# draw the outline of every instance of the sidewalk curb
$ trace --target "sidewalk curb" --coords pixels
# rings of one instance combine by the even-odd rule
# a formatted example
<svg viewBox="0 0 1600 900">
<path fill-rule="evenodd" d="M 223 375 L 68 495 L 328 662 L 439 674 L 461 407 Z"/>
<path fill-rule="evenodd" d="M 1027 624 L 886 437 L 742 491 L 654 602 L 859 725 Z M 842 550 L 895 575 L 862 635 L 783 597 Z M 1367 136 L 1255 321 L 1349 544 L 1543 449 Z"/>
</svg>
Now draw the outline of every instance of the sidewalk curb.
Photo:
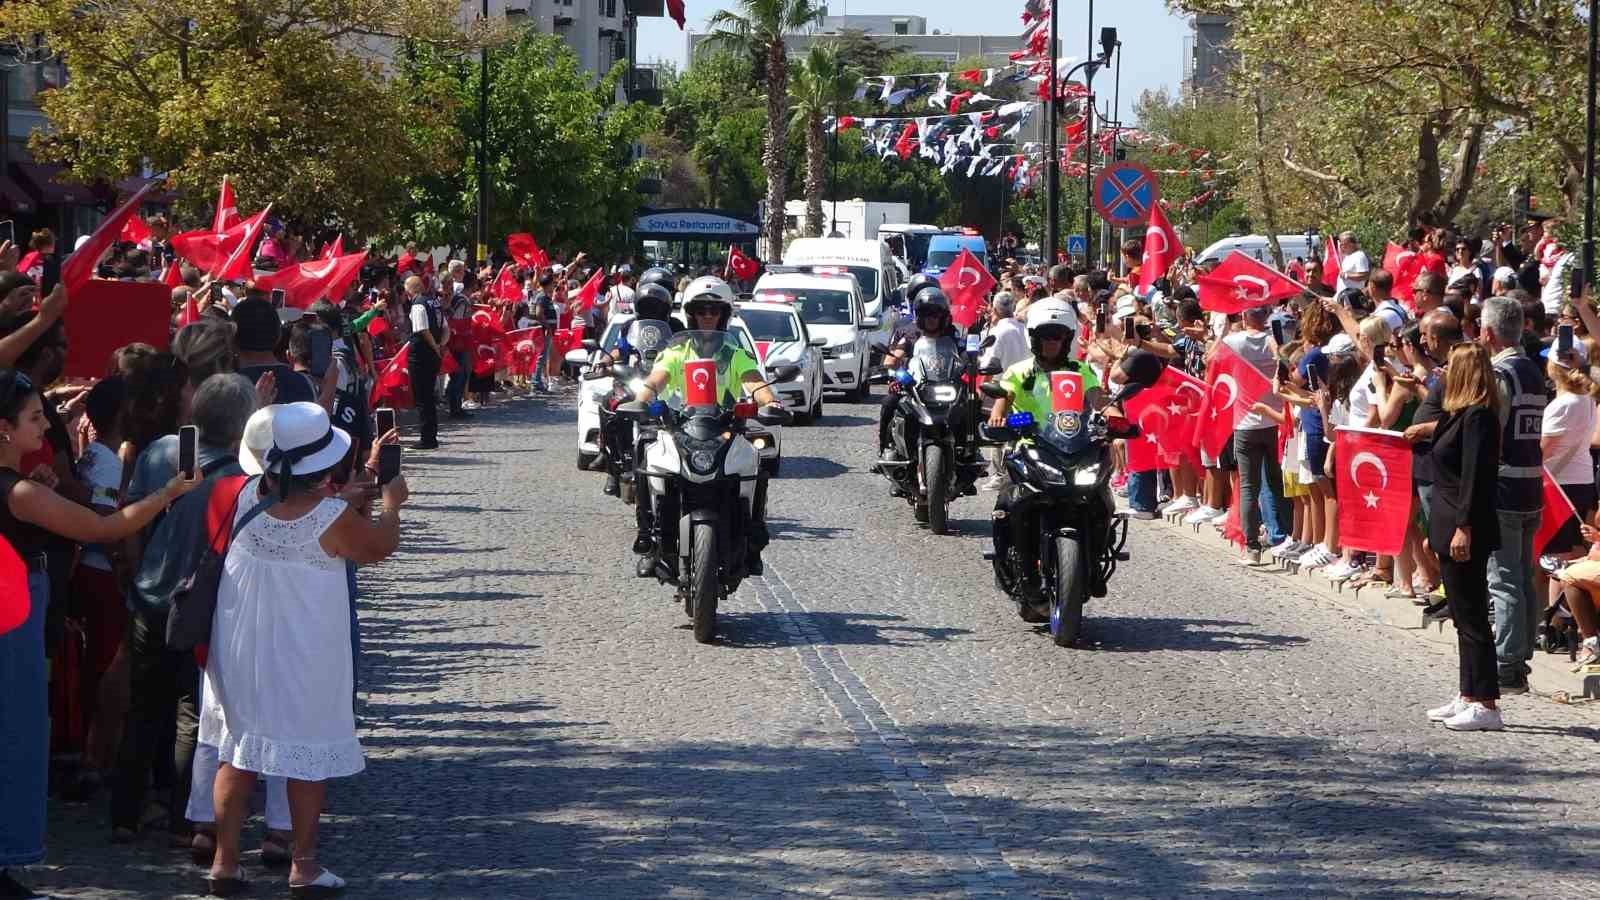
<svg viewBox="0 0 1600 900">
<path fill-rule="evenodd" d="M 1260 577 L 1272 578 L 1354 615 L 1367 622 L 1400 630 L 1419 640 L 1445 648 L 1454 656 L 1456 644 L 1453 628 L 1422 627 L 1420 609 L 1408 600 L 1384 598 L 1382 591 L 1369 589 L 1358 596 L 1354 591 L 1335 591 L 1327 580 L 1315 575 L 1305 576 L 1271 566 L 1242 569 Z M 1535 651 L 1529 695 L 1560 704 L 1581 705 L 1600 698 L 1600 676 L 1586 676 L 1570 672 L 1566 656 Z M 1191 527 L 1158 518 L 1147 523 L 1182 536 L 1192 543 L 1210 548 L 1226 558 L 1228 548 L 1208 525 L 1197 532 Z"/>
</svg>

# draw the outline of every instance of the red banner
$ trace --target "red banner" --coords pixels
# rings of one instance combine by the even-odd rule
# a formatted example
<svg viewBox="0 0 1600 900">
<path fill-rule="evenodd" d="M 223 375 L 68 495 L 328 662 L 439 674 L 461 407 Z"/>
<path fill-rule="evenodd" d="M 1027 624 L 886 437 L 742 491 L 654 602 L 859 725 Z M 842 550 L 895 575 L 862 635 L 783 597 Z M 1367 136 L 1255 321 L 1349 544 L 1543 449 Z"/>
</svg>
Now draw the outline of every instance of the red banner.
<svg viewBox="0 0 1600 900">
<path fill-rule="evenodd" d="M 1335 452 L 1340 540 L 1345 548 L 1390 555 L 1398 554 L 1403 548 L 1406 528 L 1409 521 L 1412 490 L 1412 450 L 1402 433 L 1371 429 L 1339 428 L 1336 433 Z"/>
<path fill-rule="evenodd" d="M 126 282 L 91 279 L 72 294 L 63 317 L 69 338 L 64 375 L 74 378 L 104 378 L 113 352 L 124 345 L 136 342 L 148 343 L 160 350 L 167 350 L 170 340 L 171 314 L 171 288 L 159 282 Z"/>
<path fill-rule="evenodd" d="M 717 378 L 715 360 L 694 360 L 684 364 L 685 391 L 685 406 L 717 405 Z"/>
<path fill-rule="evenodd" d="M 1578 520 L 1579 516 L 1573 504 L 1545 468 L 1542 473 L 1543 487 L 1543 507 L 1540 527 L 1534 536 L 1533 547 L 1535 555 L 1543 554 L 1546 547 L 1550 542 L 1569 521 Z"/>
<path fill-rule="evenodd" d="M 1135 396 L 1124 405 L 1128 415 L 1144 432 L 1139 440 L 1129 442 L 1131 469 L 1135 443 L 1150 445 L 1149 450 L 1140 447 L 1140 452 L 1151 452 L 1165 465 L 1173 465 L 1183 456 L 1193 456 L 1196 437 L 1196 430 L 1206 398 L 1207 384 L 1170 366 L 1165 368 L 1156 384 Z M 1135 467 L 1133 471 L 1149 471 Z M 1150 468 L 1162 467 L 1154 464 Z"/>
</svg>

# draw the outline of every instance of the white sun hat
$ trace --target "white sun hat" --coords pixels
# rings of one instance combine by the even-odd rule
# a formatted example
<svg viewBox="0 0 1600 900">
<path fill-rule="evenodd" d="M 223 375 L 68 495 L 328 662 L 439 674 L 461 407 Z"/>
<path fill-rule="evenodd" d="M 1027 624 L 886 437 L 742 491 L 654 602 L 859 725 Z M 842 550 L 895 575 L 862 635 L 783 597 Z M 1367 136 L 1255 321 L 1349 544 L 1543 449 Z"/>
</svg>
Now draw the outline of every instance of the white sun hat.
<svg viewBox="0 0 1600 900">
<path fill-rule="evenodd" d="M 273 421 L 278 405 L 268 405 L 255 411 L 247 421 L 240 445 L 238 457 L 241 468 L 246 474 L 254 476 L 264 474 L 263 460 L 273 445 Z"/>
<path fill-rule="evenodd" d="M 345 457 L 352 444 L 347 432 L 331 425 L 327 412 L 319 404 L 311 402 L 278 404 L 272 420 L 273 445 L 265 457 L 266 468 L 273 474 L 279 474 L 286 463 L 291 475 L 313 474 L 331 469 Z"/>
</svg>

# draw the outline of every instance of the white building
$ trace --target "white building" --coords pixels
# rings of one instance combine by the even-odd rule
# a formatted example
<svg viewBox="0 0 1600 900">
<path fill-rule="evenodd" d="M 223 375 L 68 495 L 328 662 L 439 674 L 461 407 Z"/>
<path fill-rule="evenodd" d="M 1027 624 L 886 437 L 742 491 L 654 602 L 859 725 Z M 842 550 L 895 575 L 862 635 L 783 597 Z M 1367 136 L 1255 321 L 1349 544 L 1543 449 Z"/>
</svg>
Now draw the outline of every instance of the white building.
<svg viewBox="0 0 1600 900">
<path fill-rule="evenodd" d="M 822 202 L 823 236 L 837 236 L 860 240 L 871 240 L 877 238 L 879 225 L 908 223 L 910 218 L 909 204 L 902 202 L 872 202 L 859 199 L 841 200 L 836 204 L 828 200 Z M 785 205 L 785 231 L 798 236 L 805 224 L 806 200 L 788 200 Z"/>
</svg>

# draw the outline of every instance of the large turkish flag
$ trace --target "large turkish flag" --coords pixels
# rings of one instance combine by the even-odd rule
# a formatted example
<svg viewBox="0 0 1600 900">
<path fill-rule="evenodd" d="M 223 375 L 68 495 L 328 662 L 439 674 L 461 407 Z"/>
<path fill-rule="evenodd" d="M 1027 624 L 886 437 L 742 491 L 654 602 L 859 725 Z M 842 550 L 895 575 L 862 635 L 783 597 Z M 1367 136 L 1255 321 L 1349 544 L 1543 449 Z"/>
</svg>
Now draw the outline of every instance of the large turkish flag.
<svg viewBox="0 0 1600 900">
<path fill-rule="evenodd" d="M 951 302 L 951 319 L 964 329 L 969 329 L 977 320 L 982 302 L 997 282 L 969 250 L 963 248 L 962 252 L 952 264 L 941 276 L 939 284 Z"/>
<path fill-rule="evenodd" d="M 1199 446 L 1211 457 L 1217 458 L 1231 438 L 1236 425 L 1271 388 L 1271 382 L 1250 363 L 1235 353 L 1225 344 L 1220 344 L 1208 371 L 1206 403 L 1200 414 L 1197 437 Z"/>
<path fill-rule="evenodd" d="M 1412 453 L 1410 445 L 1399 432 L 1371 429 L 1342 427 L 1336 430 L 1335 452 L 1340 538 L 1343 547 L 1390 555 L 1398 554 L 1403 548 L 1412 492 Z"/>
</svg>

